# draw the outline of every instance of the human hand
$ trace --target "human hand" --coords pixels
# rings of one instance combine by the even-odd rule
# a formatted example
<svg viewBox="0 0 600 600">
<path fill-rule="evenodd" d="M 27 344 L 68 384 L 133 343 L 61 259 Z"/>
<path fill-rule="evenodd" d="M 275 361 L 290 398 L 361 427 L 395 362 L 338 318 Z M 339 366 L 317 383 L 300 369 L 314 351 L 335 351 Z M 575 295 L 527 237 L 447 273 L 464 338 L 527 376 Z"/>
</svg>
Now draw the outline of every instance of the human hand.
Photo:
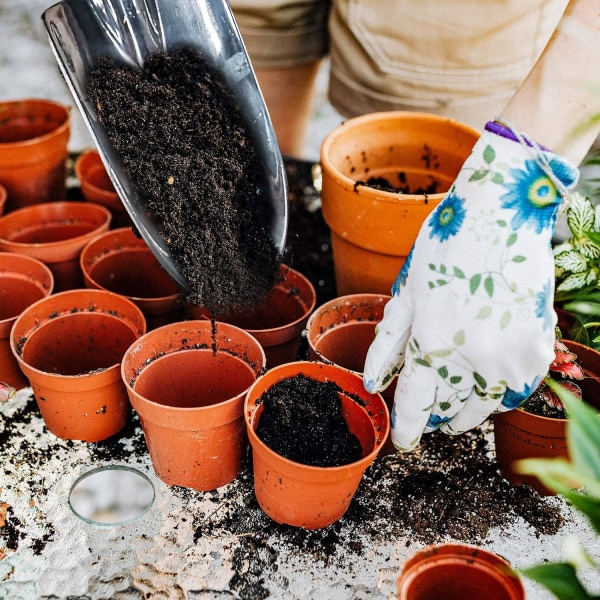
<svg viewBox="0 0 600 600">
<path fill-rule="evenodd" d="M 399 371 L 392 413 L 392 441 L 399 450 L 409 451 L 419 443 L 422 433 L 440 429 L 447 434 L 458 434 L 479 425 L 493 412 L 516 408 L 532 393 L 552 362 L 556 316 L 553 310 L 554 270 L 551 242 L 558 207 L 578 178 L 578 170 L 565 160 L 528 142 L 517 132 L 518 141 L 485 129 L 448 193 L 421 228 L 411 252 L 397 278 L 365 361 L 364 387 L 371 392 L 384 390 Z"/>
</svg>

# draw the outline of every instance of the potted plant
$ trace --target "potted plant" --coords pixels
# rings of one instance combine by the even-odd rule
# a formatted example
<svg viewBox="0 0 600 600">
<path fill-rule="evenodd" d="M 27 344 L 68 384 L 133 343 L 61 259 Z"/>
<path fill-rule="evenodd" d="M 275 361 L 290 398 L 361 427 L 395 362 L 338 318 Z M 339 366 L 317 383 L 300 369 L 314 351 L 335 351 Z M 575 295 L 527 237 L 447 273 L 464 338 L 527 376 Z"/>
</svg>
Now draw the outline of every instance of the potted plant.
<svg viewBox="0 0 600 600">
<path fill-rule="evenodd" d="M 555 357 L 546 376 L 526 401 L 519 407 L 506 412 L 498 413 L 493 416 L 496 457 L 500 471 L 513 484 L 529 484 L 545 496 L 553 493 L 536 478 L 524 475 L 513 468 L 516 460 L 533 457 L 566 457 L 568 453 L 566 438 L 566 426 L 568 419 L 560 398 L 552 388 L 553 382 L 558 382 L 562 389 L 566 389 L 590 404 L 600 399 L 600 353 L 589 347 L 570 340 L 562 340 L 558 329 L 555 344 Z"/>
<path fill-rule="evenodd" d="M 549 459 L 530 459 L 519 461 L 516 467 L 520 472 L 540 479 L 546 487 L 562 495 L 578 510 L 587 517 L 595 532 L 600 535 L 600 421 L 598 411 L 578 401 L 577 396 L 551 382 L 550 386 L 567 408 L 570 417 L 567 424 L 567 435 L 569 458 L 564 457 Z M 560 600 L 591 600 L 599 597 L 593 595 L 585 588 L 578 575 L 578 569 L 582 567 L 600 573 L 600 565 L 587 554 L 576 538 L 570 537 L 563 540 L 564 562 L 538 564 L 523 570 L 522 574 L 540 583 L 553 593 Z"/>
<path fill-rule="evenodd" d="M 600 350 L 600 206 L 595 206 L 588 197 L 575 192 L 566 213 L 566 219 L 571 234 L 568 239 L 554 247 L 556 285 L 555 302 L 561 311 L 558 318 L 563 317 L 563 330 L 568 338 L 593 347 Z"/>
</svg>

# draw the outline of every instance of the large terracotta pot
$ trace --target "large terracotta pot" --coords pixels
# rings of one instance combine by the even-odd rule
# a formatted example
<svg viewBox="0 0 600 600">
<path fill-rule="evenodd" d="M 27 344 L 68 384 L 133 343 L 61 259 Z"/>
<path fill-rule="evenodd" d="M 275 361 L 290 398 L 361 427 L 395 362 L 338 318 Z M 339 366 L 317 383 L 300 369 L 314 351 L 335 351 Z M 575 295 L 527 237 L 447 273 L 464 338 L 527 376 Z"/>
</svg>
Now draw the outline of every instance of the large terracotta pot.
<svg viewBox="0 0 600 600">
<path fill-rule="evenodd" d="M 397 582 L 398 600 L 461 600 L 474 599 L 497 600 L 524 600 L 525 594 L 521 579 L 506 560 L 495 554 L 482 548 L 467 544 L 450 543 L 426 547 L 407 561 Z"/>
<path fill-rule="evenodd" d="M 528 458 L 547 458 L 568 457 L 568 444 L 566 438 L 566 430 L 567 420 L 550 418 L 529 413 L 521 407 L 513 410 L 493 415 L 494 433 L 496 457 L 500 471 L 513 485 L 526 484 L 534 488 L 542 495 L 554 495 L 554 492 L 547 488 L 535 477 L 518 473 L 513 470 L 513 464 L 518 460 Z M 570 350 L 577 355 L 577 361 L 584 369 L 585 379 L 576 382 L 582 390 L 584 401 L 600 410 L 600 353 L 589 347 L 570 340 L 563 340 Z"/>
<path fill-rule="evenodd" d="M 85 245 L 98 234 L 109 229 L 112 214 L 105 207 L 87 202 L 55 201 L 36 204 L 13 211 L 0 217 L 0 250 L 31 256 L 45 263 L 53 273 L 55 281 L 55 292 L 84 287 L 83 278 L 79 262 L 80 253 Z"/>
<path fill-rule="evenodd" d="M 273 288 L 263 303 L 254 309 L 236 310 L 220 318 L 220 320 L 241 327 L 253 335 L 261 344 L 266 352 L 267 368 L 294 361 L 297 357 L 301 336 L 308 319 L 316 304 L 316 292 L 310 281 L 299 272 L 283 264 L 280 269 L 282 278 Z"/>
<path fill-rule="evenodd" d="M 322 188 L 322 213 L 331 233 L 337 295 L 367 292 L 389 294 L 393 283 L 407 256 L 425 219 L 444 197 L 479 136 L 479 132 L 470 126 L 433 114 L 393 111 L 365 115 L 348 120 L 332 131 L 324 140 L 321 150 Z M 383 191 L 361 184 L 372 177 L 384 177 L 396 188 L 404 181 L 413 194 L 405 194 Z M 421 193 L 417 190 L 429 188 L 436 191 Z"/>
<path fill-rule="evenodd" d="M 126 389 L 121 378 L 120 363 L 127 348 L 145 332 L 145 320 L 142 311 L 128 299 L 104 290 L 79 289 L 60 292 L 38 301 L 24 310 L 15 322 L 10 335 L 11 350 L 32 387 L 38 407 L 48 430 L 60 438 L 96 442 L 116 434 L 125 426 L 130 410 Z"/>
<path fill-rule="evenodd" d="M 355 374 L 338 366 L 315 362 L 299 361 L 282 365 L 269 370 L 255 381 L 246 397 L 244 410 L 249 439 L 252 449 L 255 495 L 260 506 L 267 515 L 277 522 L 307 529 L 319 529 L 338 521 L 346 512 L 365 471 L 377 456 L 389 432 L 389 412 L 380 394 L 370 394 L 364 390 L 362 379 Z M 271 449 L 257 436 L 256 431 L 264 406 L 261 402 L 261 396 L 274 385 L 284 379 L 296 377 L 300 374 L 319 381 L 332 381 L 338 384 L 343 391 L 340 395 L 343 415 L 351 432 L 359 438 L 363 451 L 363 457 L 359 460 L 342 466 L 322 467 L 303 464 L 287 459 Z"/>
<path fill-rule="evenodd" d="M 229 324 L 204 320 L 191 320 L 163 326 L 147 333 L 127 350 L 122 365 L 122 374 L 132 405 L 139 414 L 152 463 L 157 476 L 166 483 L 203 491 L 213 490 L 234 480 L 242 470 L 247 452 L 247 440 L 243 415 L 244 398 L 248 389 L 265 367 L 264 351 L 256 339 L 243 330 Z"/>
<path fill-rule="evenodd" d="M 10 348 L 10 331 L 19 315 L 29 306 L 35 302 L 50 295 L 53 290 L 54 281 L 52 273 L 47 266 L 39 260 L 23 255 L 12 253 L 0 253 L 0 380 L 18 389 L 29 386 L 29 382 L 22 372 Z"/>
<path fill-rule="evenodd" d="M 179 320 L 183 312 L 182 295 L 180 288 L 162 267 L 144 240 L 135 235 L 131 228 L 126 227 L 104 232 L 89 241 L 80 253 L 80 265 L 86 287 L 112 291 L 128 298 L 140 307 L 145 316 L 148 330 Z"/>
<path fill-rule="evenodd" d="M 70 109 L 58 103 L 44 99 L 25 99 L 21 100 L 0 102 L 0 183 L 6 187 L 8 194 L 6 212 L 35 203 L 66 198 L 66 169 L 67 147 L 70 134 Z"/>
<path fill-rule="evenodd" d="M 319 306 L 311 315 L 307 323 L 306 330 L 309 358 L 337 365 L 350 370 L 362 377 L 367 352 L 375 336 L 376 325 L 383 317 L 384 306 L 392 297 L 384 294 L 360 294 L 356 293 L 335 298 Z M 391 412 L 396 384 L 395 380 L 381 394 Z M 396 451 L 389 436 L 381 451 L 383 455 L 390 454 Z"/>
<path fill-rule="evenodd" d="M 132 221 L 115 189 L 97 150 L 89 149 L 81 153 L 77 158 L 74 166 L 75 174 L 80 183 L 81 191 L 86 200 L 104 206 L 109 209 L 112 215 L 112 228 L 118 228 L 132 225 Z"/>
</svg>

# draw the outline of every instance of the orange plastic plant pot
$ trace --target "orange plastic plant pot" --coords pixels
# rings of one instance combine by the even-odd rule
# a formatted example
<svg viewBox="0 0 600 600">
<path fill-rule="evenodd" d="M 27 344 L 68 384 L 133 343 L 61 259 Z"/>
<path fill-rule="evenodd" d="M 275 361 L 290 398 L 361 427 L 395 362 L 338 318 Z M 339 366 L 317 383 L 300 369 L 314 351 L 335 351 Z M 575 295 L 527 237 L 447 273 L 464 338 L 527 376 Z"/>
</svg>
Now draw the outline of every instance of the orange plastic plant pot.
<svg viewBox="0 0 600 600">
<path fill-rule="evenodd" d="M 46 265 L 36 259 L 27 256 L 11 253 L 0 253 L 0 380 L 18 389 L 28 386 L 29 382 L 22 372 L 10 348 L 10 331 L 19 315 L 30 305 L 52 293 L 54 282 L 52 274 Z"/>
<path fill-rule="evenodd" d="M 140 307 L 146 318 L 148 330 L 179 320 L 183 309 L 181 289 L 162 267 L 144 240 L 136 236 L 130 227 L 111 230 L 100 234 L 88 242 L 81 252 L 80 265 L 86 287 L 100 289 L 105 289 L 124 296 L 128 298 Z"/>
<path fill-rule="evenodd" d="M 109 229 L 111 218 L 110 212 L 102 206 L 86 202 L 56 201 L 32 205 L 8 213 L 0 217 L 0 250 L 22 254 L 36 258 L 46 264 L 52 272 L 55 280 L 55 292 L 84 287 L 79 258 L 83 247 L 98 234 Z"/>
<path fill-rule="evenodd" d="M 70 134 L 70 108 L 45 99 L 25 99 L 21 100 L 0 102 L 0 182 L 7 189 L 8 195 L 6 212 L 35 203 L 64 199 L 66 192 L 66 169 L 67 147 Z"/>
<path fill-rule="evenodd" d="M 222 321 L 233 324 L 251 333 L 261 344 L 265 351 L 268 368 L 294 361 L 297 356 L 301 335 L 316 304 L 316 292 L 310 281 L 299 272 L 285 265 L 281 265 L 280 270 L 282 278 L 273 288 L 263 303 L 256 308 L 245 310 L 237 310 L 220 318 Z"/>
<path fill-rule="evenodd" d="M 332 131 L 325 139 L 321 148 L 322 188 L 322 213 L 331 233 L 337 295 L 367 292 L 389 294 L 394 280 L 410 251 L 422 224 L 448 191 L 479 136 L 479 132 L 470 126 L 433 114 L 397 111 L 368 114 L 348 120 Z M 393 186 L 398 187 L 400 177 L 412 191 L 435 186 L 435 193 L 404 194 L 382 191 L 363 184 L 373 177 L 385 177 Z"/>
<path fill-rule="evenodd" d="M 87 201 L 104 206 L 110 210 L 113 218 L 113 227 L 131 226 L 132 222 L 112 182 L 97 150 L 89 149 L 80 154 L 76 159 L 74 167 L 75 174 L 80 183 L 81 191 Z"/>
<path fill-rule="evenodd" d="M 391 296 L 380 294 L 360 294 L 356 293 L 335 298 L 319 306 L 309 318 L 306 329 L 309 355 L 310 360 L 318 360 L 339 366 L 350 370 L 362 377 L 367 352 L 375 336 L 376 325 L 381 321 L 386 303 L 390 300 Z M 381 394 L 391 412 L 396 384 L 395 379 Z M 386 455 L 396 452 L 389 436 L 380 454 Z"/>
<path fill-rule="evenodd" d="M 11 350 L 29 381 L 46 427 L 57 437 L 94 442 L 105 439 L 119 432 L 126 424 L 130 408 L 125 387 L 120 377 L 120 363 L 127 348 L 145 332 L 145 319 L 140 309 L 128 299 L 106 291 L 81 289 L 65 291 L 40 300 L 25 309 L 15 322 L 10 335 Z"/>
<path fill-rule="evenodd" d="M 247 394 L 244 409 L 249 439 L 252 449 L 255 495 L 262 510 L 276 522 L 308 529 L 319 529 L 338 521 L 346 512 L 365 471 L 377 456 L 389 433 L 389 412 L 380 394 L 370 394 L 364 390 L 362 379 L 352 372 L 337 366 L 318 362 L 298 361 L 273 368 L 258 378 Z M 345 393 L 340 394 L 342 412 L 350 430 L 359 440 L 363 449 L 363 458 L 348 465 L 332 467 L 319 467 L 302 464 L 288 459 L 271 450 L 257 435 L 255 431 L 264 407 L 260 400 L 263 393 L 279 381 L 302 374 L 319 381 L 335 381 Z"/>
<path fill-rule="evenodd" d="M 566 437 L 567 420 L 550 418 L 530 413 L 521 408 L 493 415 L 495 449 L 497 462 L 502 475 L 514 485 L 526 484 L 531 486 L 543 495 L 555 495 L 552 491 L 544 486 L 536 477 L 518 473 L 514 469 L 515 461 L 527 458 L 551 458 L 568 457 L 569 452 Z M 600 353 L 592 348 L 570 340 L 563 340 L 570 350 L 577 355 L 577 360 L 584 370 L 586 378 L 576 382 L 582 390 L 584 401 L 600 409 Z"/>
<path fill-rule="evenodd" d="M 247 439 L 243 415 L 244 398 L 248 389 L 265 367 L 264 351 L 256 339 L 245 331 L 229 324 L 217 322 L 213 325 L 208 319 L 173 323 L 150 331 L 127 350 L 122 365 L 122 374 L 132 405 L 139 414 L 153 466 L 158 477 L 166 483 L 203 491 L 213 490 L 233 481 L 241 472 L 247 453 Z"/>
<path fill-rule="evenodd" d="M 519 577 L 507 561 L 495 554 L 478 547 L 465 544 L 454 544 L 450 543 L 429 547 L 419 552 L 407 561 L 397 582 L 398 596 L 399 600 L 458 600 L 481 598 L 488 600 L 523 600 L 525 596 L 523 585 Z"/>
</svg>

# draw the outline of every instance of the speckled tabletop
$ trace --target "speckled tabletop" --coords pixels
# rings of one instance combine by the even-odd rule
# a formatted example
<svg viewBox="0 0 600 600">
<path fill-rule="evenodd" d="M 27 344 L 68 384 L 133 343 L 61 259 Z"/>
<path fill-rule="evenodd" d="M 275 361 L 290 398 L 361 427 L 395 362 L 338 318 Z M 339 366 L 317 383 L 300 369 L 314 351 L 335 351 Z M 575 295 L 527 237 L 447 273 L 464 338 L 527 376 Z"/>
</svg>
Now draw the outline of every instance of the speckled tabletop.
<svg viewBox="0 0 600 600">
<path fill-rule="evenodd" d="M 249 500 L 247 473 L 235 482 L 213 492 L 201 493 L 167 486 L 155 476 L 139 426 L 134 420 L 125 432 L 110 443 L 97 445 L 59 440 L 46 431 L 27 387 L 13 400 L 0 406 L 0 600 L 67 598 L 114 599 L 163 598 L 168 599 L 257 598 L 306 599 L 394 599 L 396 579 L 406 559 L 424 545 L 407 534 L 382 535 L 365 525 L 342 520 L 327 533 L 300 532 L 296 537 L 265 525 L 265 518 Z M 41 14 L 51 3 L 38 0 L 0 0 L 0 99 L 47 97 L 73 106 L 72 98 L 60 75 L 42 25 Z M 118 525 L 94 525 L 78 517 L 69 504 L 69 493 L 80 476 L 97 467 L 135 468 L 148 478 L 155 494 L 151 507 L 137 519 Z M 555 535 L 540 534 L 518 517 L 507 527 L 492 529 L 480 545 L 501 554 L 517 568 L 560 558 L 564 536 L 575 535 L 590 554 L 600 560 L 600 542 L 587 523 L 558 497 L 552 500 L 566 521 Z M 321 138 L 341 120 L 321 95 L 316 107 L 306 151 L 308 158 L 317 159 Z M 78 113 L 74 109 L 70 150 L 79 151 L 93 144 Z M 524 581 L 529 600 L 551 598 L 547 593 L 530 581 Z M 596 593 L 600 593 L 600 578 L 587 572 L 585 581 Z M 245 531 L 227 519 L 246 512 Z M 333 540 L 335 548 L 330 554 L 317 546 Z M 110 493 L 105 489 L 101 495 L 110 504 Z M 383 472 L 388 466 L 384 459 L 380 459 Z"/>
</svg>

